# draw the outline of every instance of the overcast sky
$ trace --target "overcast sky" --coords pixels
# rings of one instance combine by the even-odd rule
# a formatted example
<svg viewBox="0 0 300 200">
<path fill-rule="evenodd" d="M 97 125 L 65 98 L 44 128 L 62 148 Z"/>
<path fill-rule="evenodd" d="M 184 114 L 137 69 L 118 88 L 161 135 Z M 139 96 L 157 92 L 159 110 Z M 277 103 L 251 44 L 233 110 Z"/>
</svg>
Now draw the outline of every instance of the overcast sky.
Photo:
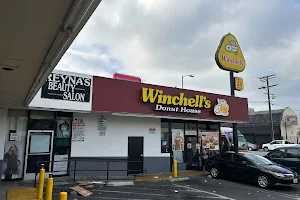
<svg viewBox="0 0 300 200">
<path fill-rule="evenodd" d="M 271 80 L 271 84 L 280 84 L 270 90 L 277 97 L 273 102 L 273 109 L 279 109 L 289 106 L 300 116 L 300 92 L 299 88 L 300 78 L 300 22 L 300 1 L 292 0 L 246 0 L 242 1 L 230 0 L 223 1 L 219 0 L 191 0 L 187 1 L 177 0 L 102 0 L 97 9 L 59 63 L 57 69 L 108 77 L 112 77 L 113 72 L 118 72 L 141 77 L 143 82 L 181 88 L 181 74 L 193 74 L 194 78 L 184 78 L 184 87 L 188 89 L 230 95 L 229 82 L 229 73 L 218 68 L 214 59 L 215 52 L 223 35 L 229 32 L 235 35 L 238 40 L 247 64 L 245 71 L 237 75 L 245 80 L 245 91 L 235 93 L 238 96 L 249 98 L 249 107 L 259 110 L 268 110 L 266 102 L 267 98 L 265 91 L 257 89 L 263 85 L 258 78 L 267 75 L 276 73 L 277 78 Z"/>
</svg>

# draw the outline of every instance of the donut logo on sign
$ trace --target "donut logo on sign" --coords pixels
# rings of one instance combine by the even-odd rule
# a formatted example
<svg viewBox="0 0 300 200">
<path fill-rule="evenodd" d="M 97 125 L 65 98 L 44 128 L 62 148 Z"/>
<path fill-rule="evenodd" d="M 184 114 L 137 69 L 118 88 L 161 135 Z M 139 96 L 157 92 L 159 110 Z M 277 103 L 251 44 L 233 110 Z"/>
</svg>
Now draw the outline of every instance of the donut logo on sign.
<svg viewBox="0 0 300 200">
<path fill-rule="evenodd" d="M 235 42 L 234 40 L 230 40 L 229 42 L 225 47 L 226 51 L 232 53 L 237 54 L 238 52 L 238 47 Z"/>
</svg>

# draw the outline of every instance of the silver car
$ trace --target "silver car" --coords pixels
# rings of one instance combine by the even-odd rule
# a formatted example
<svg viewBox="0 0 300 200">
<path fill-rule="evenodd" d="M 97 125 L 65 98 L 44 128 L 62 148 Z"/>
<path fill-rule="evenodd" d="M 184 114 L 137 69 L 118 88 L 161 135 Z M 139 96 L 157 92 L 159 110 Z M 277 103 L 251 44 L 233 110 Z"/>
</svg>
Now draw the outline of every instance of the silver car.
<svg viewBox="0 0 300 200">
<path fill-rule="evenodd" d="M 248 145 L 248 150 L 251 151 L 258 151 L 260 149 L 259 146 L 259 145 L 248 142 L 247 141 Z"/>
</svg>

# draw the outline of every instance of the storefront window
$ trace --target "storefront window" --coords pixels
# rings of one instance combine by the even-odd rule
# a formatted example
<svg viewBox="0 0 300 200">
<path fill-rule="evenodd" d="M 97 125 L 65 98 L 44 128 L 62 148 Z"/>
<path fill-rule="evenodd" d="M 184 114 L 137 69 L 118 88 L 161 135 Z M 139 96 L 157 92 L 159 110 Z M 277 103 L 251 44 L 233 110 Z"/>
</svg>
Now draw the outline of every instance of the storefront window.
<svg viewBox="0 0 300 200">
<path fill-rule="evenodd" d="M 219 123 L 213 123 L 215 124 L 210 124 L 209 126 L 209 130 L 219 131 Z"/>
<path fill-rule="evenodd" d="M 67 171 L 63 171 L 62 169 L 63 169 L 67 170 L 68 166 L 68 162 L 67 161 L 70 153 L 71 145 L 72 123 L 73 117 L 72 113 L 62 112 L 57 112 L 56 119 L 56 125 L 53 150 L 53 160 L 58 162 L 54 162 L 53 167 L 54 172 L 53 175 L 63 175 L 67 174 Z"/>
<path fill-rule="evenodd" d="M 173 123 L 171 124 L 172 138 L 172 144 L 173 158 L 175 161 L 176 159 L 178 163 L 183 163 L 184 161 L 183 157 L 184 153 L 184 123 Z"/>
<path fill-rule="evenodd" d="M 186 123 L 185 128 L 185 135 L 188 136 L 197 136 L 197 124 L 195 123 Z"/>
<path fill-rule="evenodd" d="M 170 151 L 169 146 L 170 148 L 169 141 L 169 136 L 170 136 L 168 124 L 167 122 L 162 122 L 161 125 L 161 153 L 170 153 Z"/>
</svg>

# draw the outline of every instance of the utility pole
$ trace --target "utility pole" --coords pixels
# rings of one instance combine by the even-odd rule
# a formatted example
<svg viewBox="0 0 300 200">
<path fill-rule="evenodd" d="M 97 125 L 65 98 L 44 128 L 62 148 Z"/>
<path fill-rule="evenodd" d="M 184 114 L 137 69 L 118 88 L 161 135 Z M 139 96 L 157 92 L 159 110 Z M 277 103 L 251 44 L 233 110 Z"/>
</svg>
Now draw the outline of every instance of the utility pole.
<svg viewBox="0 0 300 200">
<path fill-rule="evenodd" d="M 273 96 L 272 99 L 276 98 L 274 97 L 276 96 L 271 94 L 270 93 L 270 88 L 273 87 L 278 86 L 278 84 L 272 85 L 269 84 L 269 80 L 275 78 L 276 78 L 276 74 L 271 74 L 273 75 L 270 75 L 262 77 L 259 78 L 261 82 L 265 82 L 266 84 L 267 85 L 259 88 L 257 89 L 266 89 L 267 91 L 268 104 L 269 110 L 270 120 L 271 124 L 272 136 L 271 136 L 273 141 L 275 139 L 274 132 L 273 120 L 272 115 L 271 102 L 271 98 L 270 96 L 272 95 Z"/>
</svg>

